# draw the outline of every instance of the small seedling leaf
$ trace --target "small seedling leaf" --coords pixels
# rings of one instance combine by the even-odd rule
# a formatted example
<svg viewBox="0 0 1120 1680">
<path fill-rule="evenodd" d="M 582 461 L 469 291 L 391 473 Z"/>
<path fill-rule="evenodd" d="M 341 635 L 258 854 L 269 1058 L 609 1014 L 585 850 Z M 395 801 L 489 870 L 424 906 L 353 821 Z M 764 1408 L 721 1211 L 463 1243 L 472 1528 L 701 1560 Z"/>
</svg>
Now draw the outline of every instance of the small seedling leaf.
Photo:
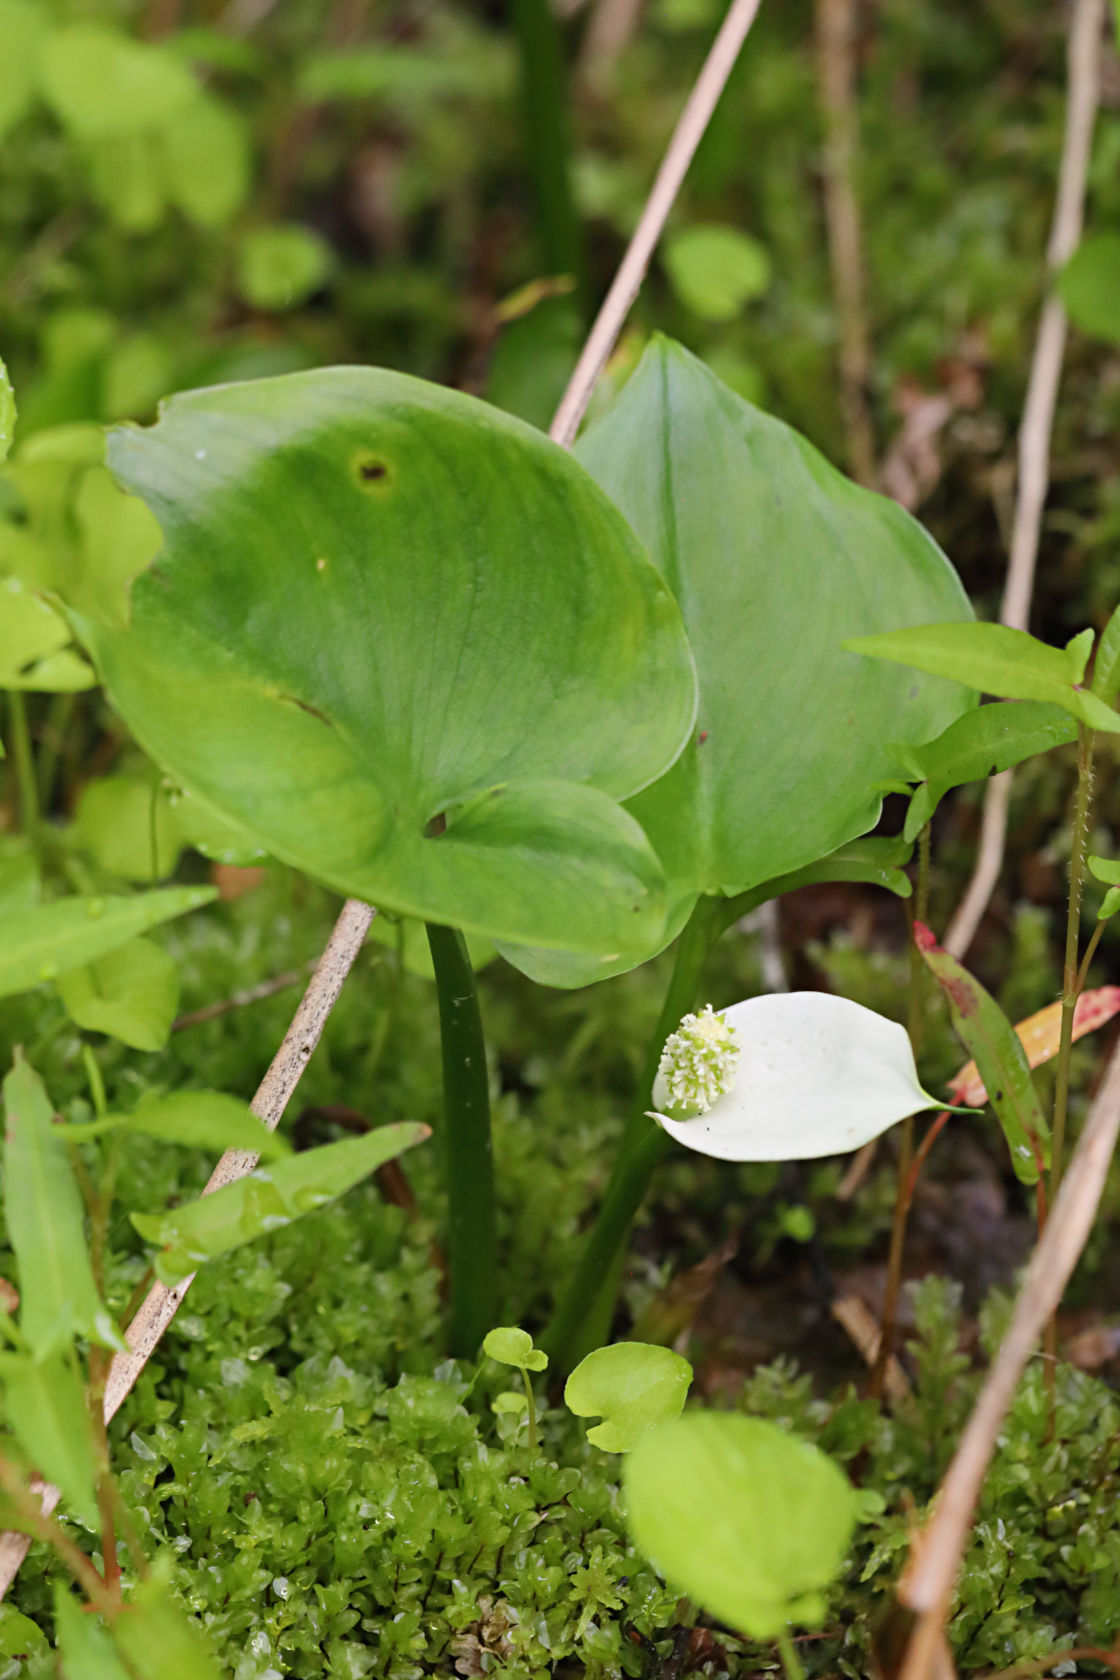
<svg viewBox="0 0 1120 1680">
<path fill-rule="evenodd" d="M 491 1403 L 492 1410 L 498 1414 L 520 1415 L 527 1411 L 528 1405 L 528 1399 L 524 1392 L 520 1393 L 513 1391 L 502 1391 L 495 1396 Z"/>
<path fill-rule="evenodd" d="M 694 1372 L 688 1361 L 668 1348 L 635 1342 L 624 1342 L 595 1350 L 584 1358 L 568 1378 L 564 1393 L 565 1404 L 579 1417 L 600 1416 L 604 1421 L 588 1430 L 588 1441 L 606 1451 L 618 1453 L 630 1451 L 647 1429 L 680 1416 Z"/>
<path fill-rule="evenodd" d="M 538 1372 L 544 1370 L 548 1363 L 547 1355 L 534 1347 L 532 1338 L 529 1333 L 518 1327 L 498 1327 L 488 1332 L 483 1342 L 483 1353 L 497 1362 L 526 1371 Z"/>
<path fill-rule="evenodd" d="M 1009 699 L 1045 701 L 1057 705 L 1090 728 L 1120 734 L 1120 716 L 1103 703 L 1096 694 L 1077 687 L 1084 673 L 1087 650 L 1083 637 L 1076 637 L 1064 650 L 1047 645 L 1025 632 L 997 624 L 951 623 L 927 625 L 844 641 L 843 646 L 851 652 L 906 665 L 931 674 L 951 678 L 980 691 Z"/>
<path fill-rule="evenodd" d="M 187 1205 L 157 1215 L 131 1214 L 132 1223 L 142 1236 L 162 1250 L 154 1262 L 158 1277 L 171 1287 L 205 1262 L 285 1225 L 336 1198 L 386 1162 L 430 1135 L 430 1129 L 420 1123 L 404 1122 L 379 1128 L 363 1136 L 344 1140 L 262 1166 L 245 1177 Z"/>
<path fill-rule="evenodd" d="M 764 1420 L 735 1415 L 698 1412 L 647 1430 L 623 1463 L 623 1481 L 630 1537 L 673 1584 L 719 1620 L 755 1639 L 772 1639 L 791 1623 L 818 1625 L 825 1612 L 824 1591 L 842 1566 L 858 1515 L 858 1497 L 840 1468 L 820 1450 Z"/>
<path fill-rule="evenodd" d="M 980 1076 L 1003 1129 L 1017 1177 L 1025 1184 L 1036 1184 L 1042 1167 L 1049 1163 L 1049 1132 L 1031 1078 L 1030 1066 L 1022 1042 L 995 1000 L 951 954 L 940 947 L 926 925 L 916 922 L 914 936 L 918 949 L 946 995 L 955 1029 L 974 1058 Z"/>
</svg>

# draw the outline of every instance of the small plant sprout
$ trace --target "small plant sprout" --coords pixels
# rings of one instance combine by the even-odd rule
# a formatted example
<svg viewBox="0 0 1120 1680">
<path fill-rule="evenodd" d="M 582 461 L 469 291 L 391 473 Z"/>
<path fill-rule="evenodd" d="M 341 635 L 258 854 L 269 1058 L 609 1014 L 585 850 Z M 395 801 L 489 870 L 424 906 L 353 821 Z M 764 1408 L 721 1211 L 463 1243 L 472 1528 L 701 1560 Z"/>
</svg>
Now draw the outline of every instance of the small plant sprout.
<svg viewBox="0 0 1120 1680">
<path fill-rule="evenodd" d="M 826 1610 L 824 1591 L 841 1569 L 860 1510 L 860 1498 L 838 1466 L 820 1450 L 767 1421 L 739 1415 L 696 1412 L 646 1430 L 624 1462 L 623 1476 L 628 1528 L 636 1546 L 651 1559 L 671 1583 L 720 1620 L 754 1639 L 777 1641 L 789 1680 L 800 1680 L 803 1672 L 789 1635 L 789 1624 L 818 1625 Z"/>
<path fill-rule="evenodd" d="M 577 1417 L 600 1416 L 604 1421 L 588 1429 L 588 1440 L 604 1451 L 616 1453 L 629 1452 L 648 1428 L 680 1416 L 694 1373 L 687 1359 L 667 1348 L 638 1342 L 623 1342 L 595 1350 L 586 1356 L 568 1378 L 564 1393 L 565 1404 Z"/>
<path fill-rule="evenodd" d="M 666 1044 L 653 1087 L 654 1117 L 675 1140 L 696 1151 L 729 1161 L 810 1159 L 855 1150 L 897 1122 L 921 1110 L 943 1106 L 919 1085 L 910 1038 L 901 1026 L 854 1002 L 824 993 L 804 992 L 759 996 L 735 1004 L 717 1014 L 708 1006 L 698 1015 L 687 1015 Z"/>
<path fill-rule="evenodd" d="M 487 1334 L 483 1342 L 483 1354 L 497 1362 L 521 1370 L 525 1393 L 524 1397 L 508 1390 L 496 1396 L 492 1408 L 500 1414 L 525 1412 L 527 1420 L 527 1435 L 530 1454 L 535 1455 L 538 1443 L 536 1405 L 529 1374 L 547 1369 L 548 1357 L 544 1352 L 535 1348 L 530 1334 L 518 1327 L 497 1327 Z"/>
</svg>

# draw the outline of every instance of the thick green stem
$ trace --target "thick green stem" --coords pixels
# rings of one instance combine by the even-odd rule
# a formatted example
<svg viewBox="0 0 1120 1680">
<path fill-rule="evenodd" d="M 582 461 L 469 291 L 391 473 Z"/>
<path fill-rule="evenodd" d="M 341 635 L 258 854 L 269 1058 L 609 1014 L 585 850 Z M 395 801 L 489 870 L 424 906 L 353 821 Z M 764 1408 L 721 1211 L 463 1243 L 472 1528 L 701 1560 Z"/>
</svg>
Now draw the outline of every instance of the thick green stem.
<svg viewBox="0 0 1120 1680">
<path fill-rule="evenodd" d="M 529 174 L 536 202 L 541 260 L 550 274 L 570 274 L 582 287 L 583 267 L 579 227 L 571 183 L 571 144 L 563 44 L 558 20 L 548 0 L 510 0 L 510 14 L 519 50 Z"/>
<path fill-rule="evenodd" d="M 444 1094 L 443 1145 L 448 1199 L 449 1345 L 454 1357 L 474 1358 L 485 1334 L 496 1323 L 496 1217 L 487 1066 L 483 1033 L 472 967 L 463 935 L 456 929 L 428 923 L 427 930 L 439 1000 Z"/>
<path fill-rule="evenodd" d="M 646 1116 L 664 1042 L 695 1003 L 703 966 L 711 946 L 725 925 L 725 901 L 701 897 L 678 942 L 671 979 L 604 1198 L 575 1272 L 544 1336 L 544 1346 L 562 1369 L 570 1369 L 584 1353 L 606 1340 L 615 1303 L 629 1229 L 647 1193 L 653 1172 L 670 1147 L 668 1137 Z"/>
<path fill-rule="evenodd" d="M 39 825 L 39 809 L 38 792 L 25 697 L 21 690 L 8 690 L 9 738 L 13 769 L 18 797 L 21 830 L 27 837 L 34 837 Z"/>
<path fill-rule="evenodd" d="M 1079 955 L 1080 915 L 1086 860 L 1089 813 L 1091 802 L 1094 735 L 1085 725 L 1079 725 L 1078 776 L 1072 837 L 1060 1037 L 1056 1073 L 1048 1205 L 1053 1206 L 1063 1175 L 1070 1061 L 1072 1048 L 1074 1015 L 1080 988 Z"/>
</svg>

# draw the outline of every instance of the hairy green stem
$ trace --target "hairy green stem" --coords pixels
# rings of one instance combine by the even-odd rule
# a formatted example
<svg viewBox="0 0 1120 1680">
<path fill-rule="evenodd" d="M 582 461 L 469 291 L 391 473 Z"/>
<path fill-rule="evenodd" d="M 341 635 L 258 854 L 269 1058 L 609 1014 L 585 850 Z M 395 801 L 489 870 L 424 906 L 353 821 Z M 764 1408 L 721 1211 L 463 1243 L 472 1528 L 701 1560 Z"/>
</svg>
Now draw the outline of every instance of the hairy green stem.
<svg viewBox="0 0 1120 1680">
<path fill-rule="evenodd" d="M 1091 803 L 1093 761 L 1095 741 L 1092 731 L 1083 724 L 1079 726 L 1078 775 L 1073 827 L 1059 1048 L 1056 1067 L 1049 1202 L 1053 1206 L 1063 1176 L 1070 1062 L 1073 1037 L 1073 1025 L 1080 980 L 1079 947 L 1081 900 L 1085 873 L 1089 816 Z"/>
<path fill-rule="evenodd" d="M 725 924 L 726 901 L 701 897 L 678 941 L 673 971 L 645 1065 L 598 1215 L 586 1240 L 578 1266 L 544 1336 L 543 1345 L 562 1369 L 570 1369 L 586 1352 L 606 1340 L 615 1304 L 630 1226 L 647 1193 L 654 1170 L 671 1146 L 668 1137 L 647 1116 L 662 1048 L 685 1014 L 694 1007 L 704 962 Z"/>
<path fill-rule="evenodd" d="M 485 1334 L 496 1322 L 497 1273 L 495 1195 L 486 1053 L 474 976 L 464 937 L 458 929 L 427 923 L 427 935 L 433 963 L 440 1013 L 444 1100 L 443 1147 L 448 1200 L 449 1346 L 454 1357 L 474 1358 Z"/>
<path fill-rule="evenodd" d="M 13 689 L 8 691 L 9 735 L 13 770 L 19 805 L 20 826 L 24 835 L 34 838 L 39 826 L 39 805 L 37 784 L 25 696 L 21 691 Z"/>
</svg>

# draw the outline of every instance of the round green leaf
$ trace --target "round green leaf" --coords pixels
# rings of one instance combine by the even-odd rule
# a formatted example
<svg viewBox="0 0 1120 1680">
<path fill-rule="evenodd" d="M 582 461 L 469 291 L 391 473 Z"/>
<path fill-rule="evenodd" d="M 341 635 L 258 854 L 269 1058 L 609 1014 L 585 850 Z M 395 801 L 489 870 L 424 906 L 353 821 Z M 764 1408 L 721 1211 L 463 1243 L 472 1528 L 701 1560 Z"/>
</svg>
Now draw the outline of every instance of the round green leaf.
<svg viewBox="0 0 1120 1680">
<path fill-rule="evenodd" d="M 185 787 L 227 815 L 271 853 L 346 893 L 406 914 L 541 946 L 605 953 L 640 950 L 663 920 L 661 871 L 638 824 L 616 803 L 661 774 L 686 738 L 696 702 L 692 662 L 673 599 L 616 511 L 575 461 L 528 427 L 476 401 L 400 375 L 367 369 L 336 369 L 190 394 L 170 401 L 156 428 L 113 433 L 109 465 L 147 503 L 163 527 L 165 550 L 131 588 L 129 625 L 73 613 L 115 703 L 142 744 Z"/>
<path fill-rule="evenodd" d="M 704 319 L 723 322 L 733 319 L 746 303 L 764 294 L 770 280 L 770 259 L 764 246 L 730 226 L 700 225 L 684 229 L 666 241 L 663 260 L 675 292 L 687 308 Z"/>
<path fill-rule="evenodd" d="M 636 1546 L 650 1557 L 671 1583 L 720 1620 L 755 1639 L 773 1639 L 791 1622 L 815 1626 L 824 1618 L 824 1591 L 842 1567 L 858 1512 L 858 1497 L 839 1467 L 819 1450 L 765 1420 L 699 1411 L 647 1431 L 624 1461 L 623 1476 L 629 1530 Z"/>
<path fill-rule="evenodd" d="M 669 772 L 628 804 L 665 866 L 669 889 L 661 946 L 678 932 L 699 893 L 734 895 L 813 863 L 874 826 L 882 808 L 878 784 L 896 772 L 887 742 L 930 740 L 976 702 L 964 686 L 936 677 L 853 660 L 840 644 L 855 631 L 972 619 L 971 607 L 953 568 L 925 531 L 896 504 L 850 482 L 793 430 L 737 397 L 685 350 L 661 338 L 652 344 L 613 409 L 578 442 L 575 453 L 622 510 L 677 596 L 697 664 L 701 701 L 693 739 Z M 575 986 L 597 977 L 585 963 L 541 977 Z M 532 959 L 509 953 L 530 975 L 537 972 Z"/>
<path fill-rule="evenodd" d="M 251 229 L 242 240 L 238 257 L 238 288 L 245 301 L 257 309 L 279 311 L 297 307 L 323 285 L 331 270 L 333 260 L 330 248 L 314 230 L 296 224 Z"/>
<path fill-rule="evenodd" d="M 209 95 L 198 98 L 162 135 L 168 196 L 190 220 L 203 227 L 216 227 L 226 224 L 240 209 L 249 191 L 251 162 L 246 132 L 240 119 L 230 107 Z"/>
<path fill-rule="evenodd" d="M 517 1327 L 497 1327 L 487 1334 L 483 1342 L 483 1353 L 496 1361 L 526 1371 L 543 1371 L 549 1362 L 546 1354 L 534 1348 L 532 1337 L 525 1331 Z"/>
<path fill-rule="evenodd" d="M 491 1409 L 498 1414 L 520 1415 L 526 1412 L 528 1405 L 528 1400 L 526 1394 L 513 1391 L 503 1391 L 496 1395 L 491 1402 Z"/>
<path fill-rule="evenodd" d="M 98 25 L 78 23 L 53 30 L 44 49 L 42 63 L 42 91 L 58 117 L 80 140 L 91 141 L 163 128 L 197 97 L 197 85 L 189 69 L 164 47 L 139 42 Z"/>
<path fill-rule="evenodd" d="M 180 999 L 177 965 L 167 951 L 149 939 L 137 938 L 107 954 L 89 966 L 72 970 L 58 981 L 60 997 L 71 1018 L 83 1029 L 104 1033 L 136 1049 L 146 1051 L 160 1050 L 167 1042 Z"/>
<path fill-rule="evenodd" d="M 666 1347 L 634 1342 L 625 1342 L 598 1349 L 586 1356 L 568 1378 L 564 1393 L 565 1404 L 579 1417 L 600 1416 L 604 1421 L 588 1430 L 588 1441 L 606 1451 L 622 1453 L 631 1450 L 649 1427 L 675 1419 L 682 1411 L 693 1374 L 690 1362 Z"/>
</svg>

